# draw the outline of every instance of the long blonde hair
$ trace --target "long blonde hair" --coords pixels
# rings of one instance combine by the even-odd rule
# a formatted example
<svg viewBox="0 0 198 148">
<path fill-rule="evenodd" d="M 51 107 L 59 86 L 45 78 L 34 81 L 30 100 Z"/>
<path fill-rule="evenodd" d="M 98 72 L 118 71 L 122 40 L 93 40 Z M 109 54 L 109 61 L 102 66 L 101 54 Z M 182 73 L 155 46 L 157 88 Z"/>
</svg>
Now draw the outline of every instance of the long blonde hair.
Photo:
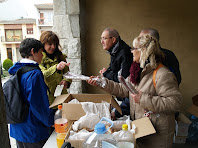
<svg viewBox="0 0 198 148">
<path fill-rule="evenodd" d="M 163 61 L 164 59 L 164 55 L 160 48 L 160 44 L 159 44 L 158 40 L 157 40 L 148 34 L 140 36 L 139 36 L 134 39 L 133 42 L 133 47 L 140 48 L 141 53 L 140 58 L 140 67 L 143 68 L 144 68 L 148 60 L 149 60 L 150 64 L 153 69 L 155 69 L 157 68 L 157 64 Z"/>
</svg>

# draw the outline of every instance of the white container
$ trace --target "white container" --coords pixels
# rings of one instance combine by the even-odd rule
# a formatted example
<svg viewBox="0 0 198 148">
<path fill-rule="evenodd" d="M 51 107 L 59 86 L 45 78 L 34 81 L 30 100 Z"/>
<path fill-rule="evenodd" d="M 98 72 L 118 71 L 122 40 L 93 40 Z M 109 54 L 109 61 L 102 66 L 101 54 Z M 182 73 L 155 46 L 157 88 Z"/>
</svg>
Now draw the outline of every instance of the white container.
<svg viewBox="0 0 198 148">
<path fill-rule="evenodd" d="M 116 148 L 117 141 L 113 138 L 113 136 L 107 131 L 113 126 L 113 122 L 110 119 L 103 117 L 100 121 L 97 125 L 96 123 L 94 130 L 94 133 L 89 136 L 87 140 L 86 139 L 84 143 L 83 144 L 83 148 Z M 100 123 L 103 120 L 105 120 L 111 123 L 111 126 L 107 129 L 106 129 L 104 124 L 102 123 Z"/>
<path fill-rule="evenodd" d="M 118 141 L 117 146 L 117 148 L 134 148 L 134 138 L 132 133 L 128 130 L 128 126 L 127 124 L 123 124 L 122 127 L 122 131 L 120 131 L 120 132 L 117 136 L 116 140 Z"/>
</svg>

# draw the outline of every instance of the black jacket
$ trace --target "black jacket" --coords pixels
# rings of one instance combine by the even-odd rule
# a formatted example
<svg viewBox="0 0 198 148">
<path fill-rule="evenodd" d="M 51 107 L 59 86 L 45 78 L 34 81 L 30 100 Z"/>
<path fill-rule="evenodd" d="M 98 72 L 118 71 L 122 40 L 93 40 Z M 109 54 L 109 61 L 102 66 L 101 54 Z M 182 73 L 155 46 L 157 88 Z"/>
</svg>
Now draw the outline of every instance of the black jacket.
<svg viewBox="0 0 198 148">
<path fill-rule="evenodd" d="M 125 79 L 126 78 L 129 76 L 130 72 L 129 72 L 131 64 L 133 60 L 133 54 L 131 52 L 131 47 L 126 44 L 123 40 L 119 39 L 119 40 L 112 48 L 108 50 L 109 55 L 110 53 L 111 59 L 111 60 L 109 68 L 103 74 L 103 76 L 107 78 L 116 82 L 119 82 L 118 77 L 118 72 L 121 68 L 122 70 L 122 75 Z"/>
<path fill-rule="evenodd" d="M 168 67 L 170 71 L 174 73 L 177 79 L 178 83 L 178 86 L 181 82 L 181 76 L 179 67 L 179 63 L 178 60 L 173 52 L 167 49 L 165 49 L 161 48 L 161 49 L 165 55 L 165 59 L 163 63 L 166 67 Z"/>
</svg>

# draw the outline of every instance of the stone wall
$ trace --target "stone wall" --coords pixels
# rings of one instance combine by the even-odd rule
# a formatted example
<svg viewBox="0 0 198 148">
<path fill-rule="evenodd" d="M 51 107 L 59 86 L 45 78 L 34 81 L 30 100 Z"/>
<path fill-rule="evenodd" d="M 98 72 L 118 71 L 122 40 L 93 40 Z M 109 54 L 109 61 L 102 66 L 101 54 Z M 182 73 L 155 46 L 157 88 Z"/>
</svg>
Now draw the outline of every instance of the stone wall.
<svg viewBox="0 0 198 148">
<path fill-rule="evenodd" d="M 79 17 L 80 11 L 80 7 L 79 0 L 55 0 L 53 1 L 54 5 L 54 10 L 53 31 L 56 32 L 59 37 L 60 41 L 60 43 L 63 49 L 62 51 L 68 56 L 67 61 L 72 64 L 70 64 L 70 71 L 77 74 L 82 74 L 81 50 L 80 33 Z M 82 93 L 82 83 L 81 81 L 73 80 L 69 90 L 69 93 Z"/>
</svg>

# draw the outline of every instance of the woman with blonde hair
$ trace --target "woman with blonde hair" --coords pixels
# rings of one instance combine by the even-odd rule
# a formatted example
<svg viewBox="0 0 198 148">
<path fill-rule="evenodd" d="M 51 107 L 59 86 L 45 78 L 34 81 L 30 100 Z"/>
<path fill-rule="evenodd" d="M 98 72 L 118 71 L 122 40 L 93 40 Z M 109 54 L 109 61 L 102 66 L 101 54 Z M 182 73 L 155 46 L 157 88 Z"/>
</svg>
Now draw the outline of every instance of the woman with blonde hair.
<svg viewBox="0 0 198 148">
<path fill-rule="evenodd" d="M 63 78 L 63 74 L 69 71 L 69 63 L 67 63 L 66 58 L 67 56 L 61 52 L 61 47 L 60 45 L 58 36 L 53 32 L 51 31 L 46 31 L 41 34 L 40 39 L 41 43 L 44 45 L 43 58 L 40 65 L 39 66 L 41 70 L 43 73 L 45 81 L 49 89 L 49 101 L 50 105 L 52 104 L 55 98 L 54 95 L 55 90 L 58 84 L 59 85 L 64 85 L 64 90 L 63 88 L 62 94 L 66 94 L 67 92 L 67 87 L 68 89 L 71 83 L 71 80 L 68 80 Z"/>
<path fill-rule="evenodd" d="M 140 138 L 137 139 L 137 146 L 141 148 L 170 148 L 172 147 L 174 131 L 175 131 L 175 120 L 174 113 L 179 111 L 180 107 L 182 103 L 182 96 L 179 90 L 176 78 L 174 74 L 166 67 L 161 64 L 164 58 L 162 51 L 160 50 L 158 41 L 154 38 L 149 35 L 144 35 L 135 38 L 133 42 L 133 46 L 132 50 L 133 56 L 133 62 L 131 66 L 130 73 L 129 80 L 138 91 L 138 94 L 133 94 L 128 91 L 121 83 L 117 83 L 107 79 L 105 79 L 107 85 L 103 89 L 108 92 L 116 96 L 123 97 L 129 97 L 130 101 L 130 115 L 132 120 L 140 119 L 146 116 L 149 117 L 157 133 L 151 135 Z M 95 80 L 90 79 L 86 82 L 94 86 L 98 86 Z M 155 70 L 157 72 L 153 81 L 153 74 Z"/>
</svg>

